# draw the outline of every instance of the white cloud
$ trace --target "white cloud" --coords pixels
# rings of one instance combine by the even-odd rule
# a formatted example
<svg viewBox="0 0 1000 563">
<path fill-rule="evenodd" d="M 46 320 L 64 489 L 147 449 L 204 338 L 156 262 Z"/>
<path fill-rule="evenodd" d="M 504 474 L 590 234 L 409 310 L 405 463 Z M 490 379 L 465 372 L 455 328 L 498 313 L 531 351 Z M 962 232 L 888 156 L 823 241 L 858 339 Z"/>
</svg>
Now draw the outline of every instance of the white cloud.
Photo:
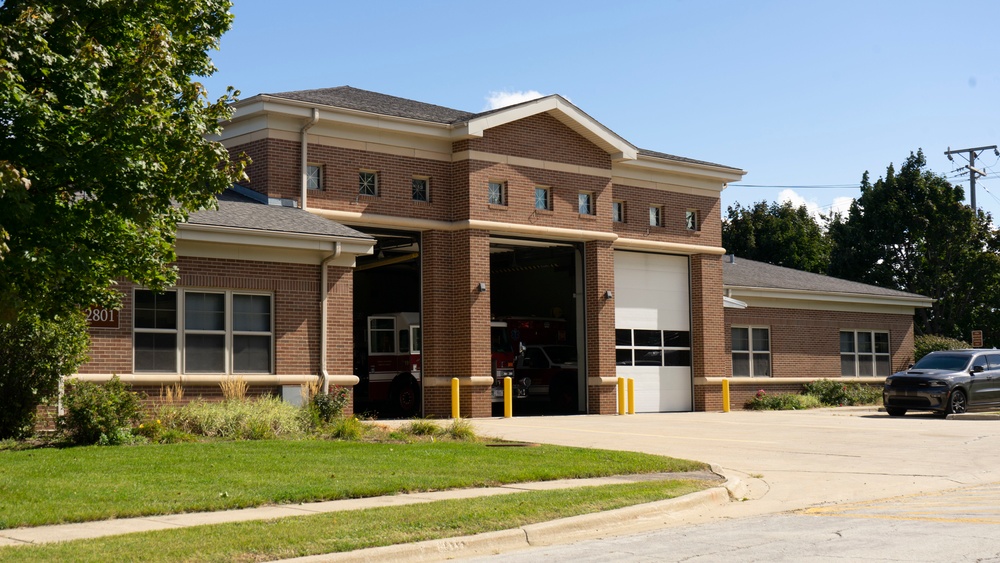
<svg viewBox="0 0 1000 563">
<path fill-rule="evenodd" d="M 820 220 L 820 213 L 829 217 L 838 212 L 846 215 L 854 198 L 849 196 L 834 197 L 832 204 L 821 206 L 816 201 L 809 201 L 792 189 L 784 189 L 778 194 L 777 199 L 779 202 L 790 201 L 795 208 L 805 205 L 807 210 L 815 219 Z"/>
<path fill-rule="evenodd" d="M 501 108 L 544 97 L 539 91 L 532 90 L 526 91 L 518 91 L 514 92 L 506 91 L 493 91 L 486 97 L 487 105 L 486 109 L 489 110 Z"/>
</svg>

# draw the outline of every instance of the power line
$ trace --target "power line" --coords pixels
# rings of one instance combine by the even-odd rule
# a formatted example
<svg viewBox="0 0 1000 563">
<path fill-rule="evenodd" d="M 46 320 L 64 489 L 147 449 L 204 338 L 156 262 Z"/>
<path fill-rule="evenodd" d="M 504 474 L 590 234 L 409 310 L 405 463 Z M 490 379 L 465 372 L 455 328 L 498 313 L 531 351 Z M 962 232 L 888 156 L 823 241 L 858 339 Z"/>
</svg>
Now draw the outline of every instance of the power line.
<svg viewBox="0 0 1000 563">
<path fill-rule="evenodd" d="M 830 185 L 769 185 L 747 184 L 729 184 L 730 187 L 765 188 L 768 189 L 776 189 L 780 188 L 785 189 L 838 189 L 859 188 L 861 184 L 856 183 L 852 184 Z"/>
</svg>

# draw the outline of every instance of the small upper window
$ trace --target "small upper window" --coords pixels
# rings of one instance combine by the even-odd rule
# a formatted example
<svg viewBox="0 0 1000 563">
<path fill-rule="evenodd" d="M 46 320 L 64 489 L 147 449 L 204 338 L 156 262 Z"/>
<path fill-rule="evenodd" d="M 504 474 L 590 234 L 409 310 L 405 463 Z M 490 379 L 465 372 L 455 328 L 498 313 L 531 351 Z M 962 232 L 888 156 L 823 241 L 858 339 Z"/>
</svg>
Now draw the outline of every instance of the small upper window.
<svg viewBox="0 0 1000 563">
<path fill-rule="evenodd" d="M 420 201 L 425 202 L 429 201 L 429 179 L 425 178 L 416 177 L 412 179 L 412 199 L 415 201 Z"/>
<path fill-rule="evenodd" d="M 660 207 L 656 206 L 650 206 L 649 211 L 649 225 L 658 227 L 662 225 L 662 211 Z"/>
<path fill-rule="evenodd" d="M 686 229 L 692 231 L 696 231 L 700 230 L 698 212 L 695 210 L 687 210 L 686 213 Z"/>
<path fill-rule="evenodd" d="M 359 174 L 359 195 L 376 196 L 378 195 L 377 177 L 377 173 L 369 171 L 361 171 Z"/>
<path fill-rule="evenodd" d="M 307 188 L 313 190 L 322 190 L 322 167 L 318 165 L 307 165 Z"/>
<path fill-rule="evenodd" d="M 578 203 L 579 213 L 583 215 L 590 215 L 594 214 L 594 206 L 593 204 L 594 194 L 590 192 L 580 192 L 578 196 Z"/>
<path fill-rule="evenodd" d="M 624 202 L 620 201 L 612 201 L 612 221 L 615 222 L 621 223 L 625 222 Z"/>
<path fill-rule="evenodd" d="M 551 209 L 551 204 L 550 189 L 545 187 L 535 187 L 535 208 L 541 210 L 547 210 Z"/>
<path fill-rule="evenodd" d="M 488 187 L 488 203 L 495 205 L 507 205 L 506 190 L 506 182 L 489 182 Z"/>
</svg>

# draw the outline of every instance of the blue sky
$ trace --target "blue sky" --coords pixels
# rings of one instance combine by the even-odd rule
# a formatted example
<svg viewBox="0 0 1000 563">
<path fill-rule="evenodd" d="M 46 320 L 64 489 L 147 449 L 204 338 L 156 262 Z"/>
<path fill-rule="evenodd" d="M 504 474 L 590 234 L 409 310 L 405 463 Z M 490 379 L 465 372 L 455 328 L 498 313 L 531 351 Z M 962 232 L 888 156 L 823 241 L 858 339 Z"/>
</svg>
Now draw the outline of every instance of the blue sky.
<svg viewBox="0 0 1000 563">
<path fill-rule="evenodd" d="M 722 195 L 722 207 L 788 198 L 821 213 L 847 206 L 865 169 L 877 179 L 891 162 L 898 165 L 912 152 L 922 147 L 931 169 L 968 188 L 968 174 L 958 176 L 965 160 L 947 161 L 944 150 L 1000 144 L 1000 34 L 1000 3 L 994 0 L 785 2 L 655 1 L 618 2 L 515 0 L 504 2 L 286 0 L 280 3 L 251 0 L 235 0 L 233 27 L 213 56 L 219 72 L 204 81 L 213 97 L 232 84 L 245 98 L 255 94 L 347 85 L 468 111 L 489 109 L 491 99 L 518 99 L 518 93 L 560 94 L 638 147 L 739 167 L 749 172 L 740 184 L 769 187 L 730 186 Z M 991 174 L 977 181 L 977 204 L 1000 218 L 1000 159 L 988 150 L 976 164 Z"/>
</svg>

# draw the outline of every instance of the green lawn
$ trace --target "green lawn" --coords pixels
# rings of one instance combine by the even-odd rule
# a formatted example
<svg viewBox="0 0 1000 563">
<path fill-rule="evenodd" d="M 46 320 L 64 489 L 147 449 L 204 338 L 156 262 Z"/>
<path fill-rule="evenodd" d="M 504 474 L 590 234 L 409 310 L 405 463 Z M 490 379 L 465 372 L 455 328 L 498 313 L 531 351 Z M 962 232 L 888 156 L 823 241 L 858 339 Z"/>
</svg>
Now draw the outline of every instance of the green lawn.
<svg viewBox="0 0 1000 563">
<path fill-rule="evenodd" d="M 167 530 L 35 546 L 0 548 L 0 560 L 7 562 L 62 561 L 96 562 L 115 561 L 171 562 L 180 561 L 262 561 L 451 537 L 515 528 L 523 525 L 586 513 L 608 510 L 687 494 L 709 486 L 704 482 L 671 480 L 548 491 L 530 492 L 490 497 L 305 516 Z M 480 466 L 465 466 L 471 470 L 486 469 Z"/>
<path fill-rule="evenodd" d="M 686 471 L 705 468 L 701 463 L 635 453 L 549 446 L 493 448 L 482 442 L 363 443 L 318 440 L 191 443 L 126 447 L 88 447 L 0 452 L 0 529 L 7 528 L 194 511 L 210 511 L 263 505 L 373 496 L 403 492 L 489 486 L 507 483 L 638 473 Z"/>
</svg>

